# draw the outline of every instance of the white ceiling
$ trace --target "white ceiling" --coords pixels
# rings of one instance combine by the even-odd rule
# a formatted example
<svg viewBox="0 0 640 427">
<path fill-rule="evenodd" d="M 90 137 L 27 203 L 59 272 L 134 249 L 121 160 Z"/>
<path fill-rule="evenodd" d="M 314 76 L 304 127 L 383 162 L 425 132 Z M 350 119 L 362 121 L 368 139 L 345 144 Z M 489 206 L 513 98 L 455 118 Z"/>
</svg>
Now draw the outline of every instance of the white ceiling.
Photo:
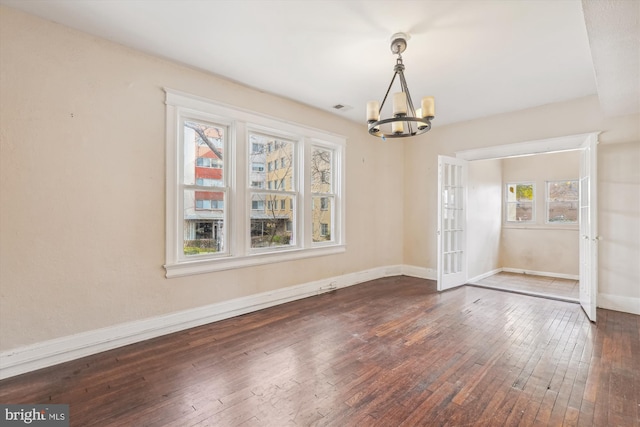
<svg viewBox="0 0 640 427">
<path fill-rule="evenodd" d="M 403 55 L 407 80 L 414 102 L 429 94 L 436 97 L 435 126 L 581 97 L 606 90 L 613 94 L 606 101 L 624 107 L 608 109 L 617 115 L 638 111 L 638 54 L 638 19 L 640 1 L 585 0 L 587 21 L 580 0 L 375 1 L 301 0 L 136 0 L 50 0 L 44 1 L 0 0 L 2 4 L 156 55 L 198 68 L 260 90 L 286 97 L 364 123 L 366 101 L 383 98 L 392 76 L 396 58 L 388 49 L 392 33 L 405 32 L 412 36 Z M 617 38 L 632 39 L 629 45 L 617 50 L 613 55 L 631 55 L 607 71 L 606 87 L 596 84 L 598 65 L 594 68 L 590 46 L 610 43 L 617 44 L 610 31 L 624 33 Z M 616 73 L 626 69 L 626 82 L 636 83 L 635 93 L 616 83 Z M 616 19 L 630 16 L 632 22 L 624 28 L 616 28 Z M 606 3 L 607 7 L 588 7 L 591 2 Z M 337 104 L 347 105 L 340 112 L 331 107 Z M 610 24 L 602 28 L 603 15 Z M 611 55 L 600 55 L 607 64 Z"/>
</svg>

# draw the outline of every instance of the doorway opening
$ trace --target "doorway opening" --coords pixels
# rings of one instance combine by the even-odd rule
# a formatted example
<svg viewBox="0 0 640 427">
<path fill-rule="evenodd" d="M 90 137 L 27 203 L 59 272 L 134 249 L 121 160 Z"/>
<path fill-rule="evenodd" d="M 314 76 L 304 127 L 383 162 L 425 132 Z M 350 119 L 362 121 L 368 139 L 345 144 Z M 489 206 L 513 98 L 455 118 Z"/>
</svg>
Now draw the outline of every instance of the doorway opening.
<svg viewBox="0 0 640 427">
<path fill-rule="evenodd" d="M 479 228 L 482 232 L 478 235 L 469 234 L 469 222 L 478 219 L 472 216 L 480 210 L 477 206 L 468 206 L 470 190 L 465 179 L 455 183 L 456 190 L 455 194 L 463 194 L 463 202 L 458 206 L 453 206 L 450 199 L 451 191 L 443 174 L 454 165 L 462 165 L 460 176 L 466 179 L 470 163 L 479 160 L 490 160 L 514 158 L 535 155 L 575 151 L 579 158 L 579 198 L 576 208 L 579 212 L 579 224 L 572 228 L 574 238 L 574 249 L 579 252 L 578 266 L 579 274 L 575 277 L 575 265 L 573 271 L 560 274 L 547 274 L 554 279 L 578 280 L 579 301 L 590 320 L 595 321 L 597 284 L 597 230 L 596 207 L 597 203 L 596 174 L 596 147 L 598 133 L 592 133 L 520 143 L 457 152 L 455 158 L 439 156 L 439 185 L 440 197 L 438 207 L 439 220 L 438 225 L 438 289 L 442 290 L 468 283 L 469 278 L 478 281 L 503 271 L 500 260 L 490 259 L 496 248 L 490 237 L 490 232 L 483 222 Z M 443 267 L 453 248 L 448 242 L 447 219 L 452 217 L 452 208 L 458 219 L 453 229 L 460 238 L 452 239 L 457 244 L 453 247 L 465 261 L 461 267 L 452 272 Z M 544 272 L 553 271 L 553 258 L 549 258 L 542 267 L 532 271 L 512 269 L 506 273 L 526 273 L 524 275 L 545 276 Z M 531 232 L 528 228 L 537 228 L 520 225 L 513 227 L 513 240 L 521 239 L 523 230 Z M 503 210 L 502 196 L 498 196 L 498 217 L 503 218 Z M 485 199 L 472 193 L 480 203 L 485 203 Z M 500 186 L 503 187 L 503 179 L 500 171 Z M 568 287 L 572 287 L 572 283 L 563 283 Z M 549 266 L 550 270 L 544 269 L 545 265 Z M 551 257 L 559 255 L 550 253 Z M 550 227 L 537 227 L 541 229 Z"/>
</svg>

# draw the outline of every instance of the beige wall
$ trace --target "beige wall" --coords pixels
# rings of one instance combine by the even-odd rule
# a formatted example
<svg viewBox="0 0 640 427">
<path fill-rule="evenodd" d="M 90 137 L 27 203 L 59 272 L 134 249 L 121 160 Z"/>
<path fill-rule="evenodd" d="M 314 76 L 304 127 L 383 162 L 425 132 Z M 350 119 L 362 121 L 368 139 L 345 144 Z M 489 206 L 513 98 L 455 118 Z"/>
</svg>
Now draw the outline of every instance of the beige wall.
<svg viewBox="0 0 640 427">
<path fill-rule="evenodd" d="M 634 296 L 639 299 L 635 307 L 640 315 L 640 144 L 637 140 L 616 144 L 603 144 L 599 147 L 598 188 L 599 205 L 598 214 L 599 233 L 602 237 L 599 244 L 600 269 L 599 274 L 600 280 L 599 289 L 609 300 L 623 302 L 618 299 L 627 295 Z"/>
<path fill-rule="evenodd" d="M 62 336 L 202 306 L 221 301 L 377 267 L 402 264 L 402 174 L 382 174 L 391 165 L 402 165 L 403 145 L 391 146 L 367 135 L 364 124 L 360 126 L 333 115 L 251 89 L 3 7 L 0 11 L 0 261 L 0 351 Z M 347 250 L 344 254 L 173 279 L 164 278 L 165 218 L 165 110 L 163 86 L 346 136 Z"/>
<path fill-rule="evenodd" d="M 579 234 L 577 225 L 545 224 L 545 211 L 546 181 L 579 179 L 580 151 L 567 152 L 503 159 L 502 164 L 503 183 L 524 181 L 535 183 L 535 221 L 531 223 L 503 223 L 501 239 L 500 262 L 502 267 L 533 271 L 576 276 L 579 274 Z"/>
<path fill-rule="evenodd" d="M 601 203 L 612 202 L 599 212 L 604 239 L 601 248 L 600 289 L 617 298 L 640 297 L 638 263 L 627 262 L 640 256 L 638 233 L 638 116 L 602 119 L 596 96 L 448 126 L 440 126 L 413 141 L 386 143 L 368 136 L 363 125 L 172 63 L 0 6 L 0 351 L 92 330 L 354 272 L 401 264 L 435 269 L 435 244 L 437 155 L 467 149 L 602 130 L 600 156 Z M 346 156 L 347 250 L 344 254 L 173 279 L 164 279 L 165 113 L 163 86 L 343 135 L 348 139 Z M 627 205 L 621 198 L 634 199 Z"/>
<path fill-rule="evenodd" d="M 598 154 L 599 227 L 602 240 L 600 244 L 598 306 L 640 313 L 640 263 L 634 260 L 640 259 L 640 244 L 638 196 L 640 192 L 640 180 L 638 172 L 640 141 L 640 114 L 612 118 L 603 116 L 596 95 L 582 98 L 445 126 L 438 126 L 436 117 L 433 128 L 430 132 L 405 143 L 405 167 L 404 264 L 425 268 L 436 268 L 437 174 L 437 154 L 454 155 L 458 151 L 600 131 Z"/>
<path fill-rule="evenodd" d="M 502 232 L 502 160 L 498 159 L 468 162 L 467 209 L 467 254 L 468 278 L 472 278 L 502 267 L 500 263 L 500 244 Z"/>
</svg>

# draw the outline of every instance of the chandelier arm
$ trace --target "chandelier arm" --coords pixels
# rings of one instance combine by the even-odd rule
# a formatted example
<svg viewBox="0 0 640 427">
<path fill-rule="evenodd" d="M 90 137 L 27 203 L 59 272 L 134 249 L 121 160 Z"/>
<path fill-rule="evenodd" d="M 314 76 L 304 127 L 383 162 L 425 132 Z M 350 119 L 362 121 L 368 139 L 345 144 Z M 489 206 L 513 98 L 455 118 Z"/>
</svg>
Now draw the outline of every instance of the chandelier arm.
<svg viewBox="0 0 640 427">
<path fill-rule="evenodd" d="M 403 92 L 405 92 L 407 100 L 408 108 L 410 112 L 407 116 L 416 117 L 416 114 L 410 94 L 406 80 L 402 71 L 400 71 L 400 78 L 401 88 Z M 409 133 L 413 134 L 412 125 L 412 121 L 408 121 L 407 124 L 409 129 Z"/>
<path fill-rule="evenodd" d="M 381 105 L 380 103 L 379 112 L 377 113 L 381 114 L 383 106 L 387 99 L 388 95 L 397 75 L 399 75 L 398 74 L 397 70 L 394 74 L 383 99 Z"/>
</svg>

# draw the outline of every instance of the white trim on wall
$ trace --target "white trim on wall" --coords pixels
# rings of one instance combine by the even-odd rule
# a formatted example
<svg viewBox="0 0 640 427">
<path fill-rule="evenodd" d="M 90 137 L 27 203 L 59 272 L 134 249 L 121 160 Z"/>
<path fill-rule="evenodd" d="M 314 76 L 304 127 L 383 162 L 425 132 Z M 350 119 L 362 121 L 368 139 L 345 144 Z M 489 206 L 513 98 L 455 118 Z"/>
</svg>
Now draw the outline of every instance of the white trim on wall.
<svg viewBox="0 0 640 427">
<path fill-rule="evenodd" d="M 587 138 L 597 136 L 600 131 L 559 137 L 540 140 L 528 141 L 489 147 L 459 151 L 455 153 L 457 158 L 463 159 L 468 161 L 516 157 L 525 155 L 549 153 L 576 150 L 584 148 L 584 143 Z"/>
<path fill-rule="evenodd" d="M 437 271 L 436 269 L 406 265 L 402 265 L 402 274 L 408 276 L 426 279 L 433 280 L 437 280 Z"/>
<path fill-rule="evenodd" d="M 575 274 L 565 274 L 561 273 L 545 272 L 529 270 L 514 268 L 504 267 L 500 270 L 504 272 L 526 274 L 531 275 L 542 276 L 572 280 L 579 280 L 579 275 Z"/>
<path fill-rule="evenodd" d="M 572 280 L 579 280 L 579 275 L 565 274 L 561 273 L 545 272 L 529 270 L 514 268 L 505 267 L 503 268 L 499 268 L 468 279 L 467 283 L 471 283 L 479 281 L 483 279 L 502 272 L 506 272 L 531 275 L 542 276 Z"/>
<path fill-rule="evenodd" d="M 324 279 L 304 284 L 248 296 L 205 306 L 94 330 L 29 345 L 0 353 L 0 379 L 6 378 L 109 350 L 156 337 L 241 315 L 288 302 L 317 295 L 379 278 L 403 275 L 436 281 L 437 273 L 435 269 L 408 265 L 391 265 Z M 640 298 L 623 297 L 607 294 L 599 294 L 600 308 L 631 313 L 640 315 Z M 524 270 L 508 269 L 495 270 L 470 279 L 468 284 L 501 271 L 524 272 Z M 536 274 L 566 278 L 571 275 L 560 275 L 552 273 L 527 271 L 527 274 Z"/>
<path fill-rule="evenodd" d="M 471 284 L 491 276 L 499 273 L 503 271 L 502 267 L 497 269 L 493 270 L 492 270 L 474 277 L 467 280 L 467 283 Z"/>
<path fill-rule="evenodd" d="M 636 297 L 621 296 L 612 294 L 598 293 L 598 307 L 605 309 L 640 315 L 640 298 Z"/>
<path fill-rule="evenodd" d="M 13 349 L 0 353 L 0 379 L 6 378 L 87 356 L 156 337 L 241 315 L 280 304 L 328 292 L 333 290 L 384 277 L 403 275 L 403 267 L 398 265 L 380 267 L 336 277 L 329 278 L 294 286 L 257 294 L 187 310 L 121 324 L 37 343 Z"/>
</svg>

